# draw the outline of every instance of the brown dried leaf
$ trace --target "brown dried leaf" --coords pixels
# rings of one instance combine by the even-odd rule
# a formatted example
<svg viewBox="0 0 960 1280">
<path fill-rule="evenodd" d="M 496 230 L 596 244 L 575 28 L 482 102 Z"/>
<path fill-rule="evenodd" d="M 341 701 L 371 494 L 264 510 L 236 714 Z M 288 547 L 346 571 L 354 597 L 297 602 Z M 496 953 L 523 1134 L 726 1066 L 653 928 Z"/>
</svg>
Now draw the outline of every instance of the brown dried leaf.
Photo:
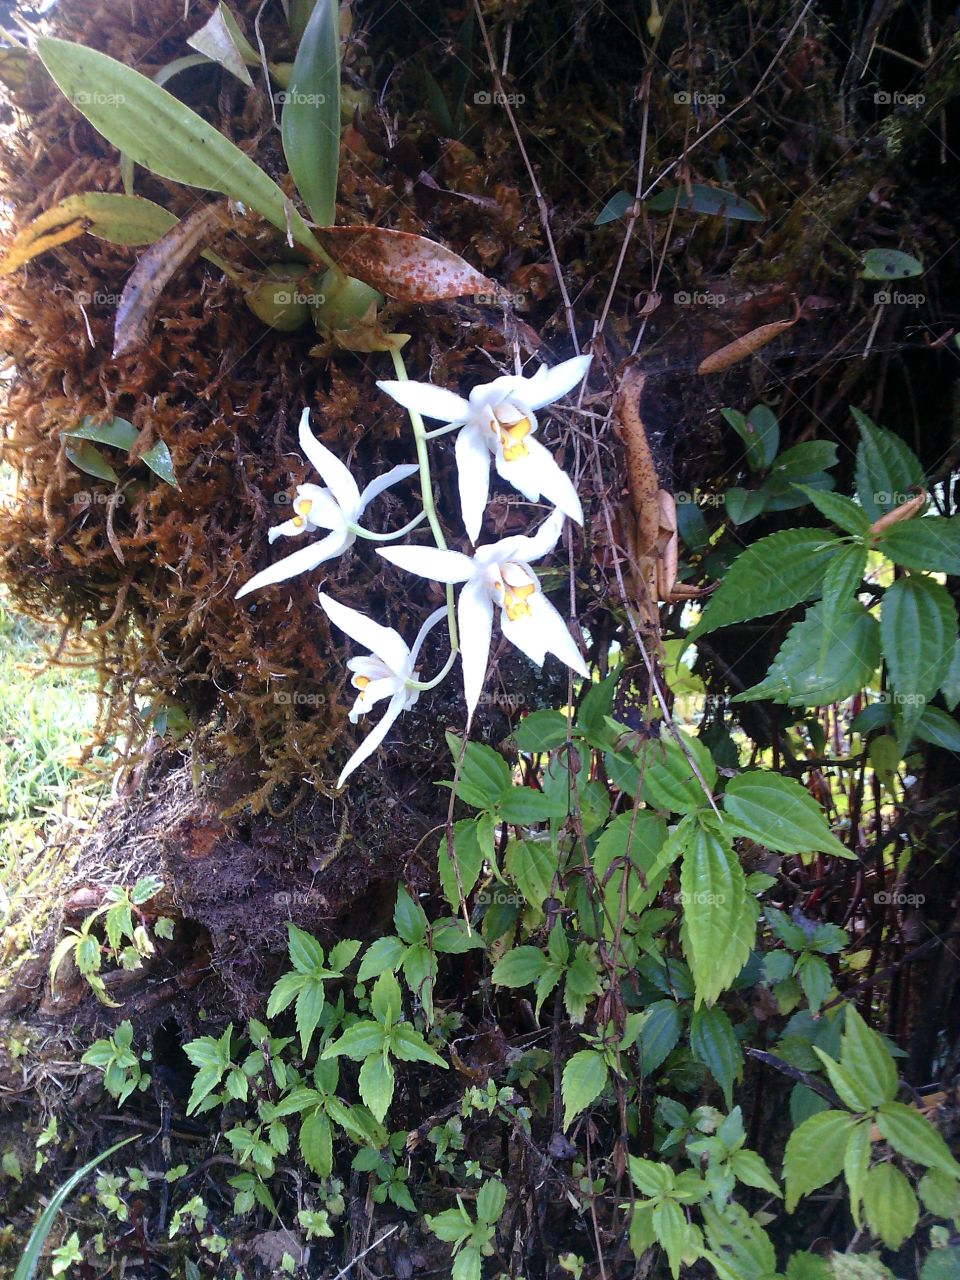
<svg viewBox="0 0 960 1280">
<path fill-rule="evenodd" d="M 315 232 L 316 238 L 347 274 L 359 278 L 385 294 L 404 302 L 425 302 L 449 299 L 467 294 L 496 292 L 497 286 L 458 255 L 438 243 L 412 233 L 366 226 L 318 228 Z"/>
<path fill-rule="evenodd" d="M 121 356 L 148 344 L 153 313 L 161 293 L 172 276 L 193 254 L 220 219 L 220 207 L 213 203 L 202 205 L 176 225 L 143 255 L 126 283 L 118 307 L 115 322 L 113 357 Z"/>
</svg>

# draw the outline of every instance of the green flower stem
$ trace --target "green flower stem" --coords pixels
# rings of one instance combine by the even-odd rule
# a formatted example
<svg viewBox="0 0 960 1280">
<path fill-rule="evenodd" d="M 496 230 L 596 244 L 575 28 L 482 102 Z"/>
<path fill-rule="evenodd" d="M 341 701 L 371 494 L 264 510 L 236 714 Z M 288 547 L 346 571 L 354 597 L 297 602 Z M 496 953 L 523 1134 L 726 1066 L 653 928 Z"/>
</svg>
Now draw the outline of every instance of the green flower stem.
<svg viewBox="0 0 960 1280">
<path fill-rule="evenodd" d="M 426 511 L 422 512 L 400 529 L 389 533 L 374 533 L 355 524 L 351 524 L 347 527 L 359 538 L 377 542 L 387 542 L 395 540 L 409 533 L 426 518 Z"/>
<path fill-rule="evenodd" d="M 413 428 L 420 473 L 422 504 L 438 549 L 446 550 L 447 546 L 437 514 L 433 497 L 427 443 L 427 432 L 421 415 L 413 409 L 407 409 Z M 447 584 L 446 591 L 449 633 L 452 653 L 451 658 L 459 651 L 459 643 L 452 584 Z M 397 379 L 401 381 L 408 381 L 408 376 L 401 352 L 397 350 L 390 350 Z"/>
<path fill-rule="evenodd" d="M 439 428 L 425 432 L 424 438 L 428 441 L 448 434 L 452 432 L 460 429 L 463 424 L 461 421 L 456 423 L 451 423 Z"/>
<path fill-rule="evenodd" d="M 413 680 L 408 680 L 404 682 L 407 687 L 423 691 L 428 691 L 439 685 L 446 677 L 452 668 L 457 657 L 457 650 L 453 648 L 444 666 L 438 674 L 432 680 L 425 682 Z"/>
</svg>

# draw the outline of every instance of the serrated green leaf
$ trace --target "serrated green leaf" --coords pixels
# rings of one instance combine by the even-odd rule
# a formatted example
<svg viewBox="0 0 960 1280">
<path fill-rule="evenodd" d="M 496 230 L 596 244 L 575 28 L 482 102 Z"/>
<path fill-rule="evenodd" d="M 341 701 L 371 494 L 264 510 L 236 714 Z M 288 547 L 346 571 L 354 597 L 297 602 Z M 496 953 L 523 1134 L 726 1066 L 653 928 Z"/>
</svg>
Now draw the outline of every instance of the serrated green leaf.
<svg viewBox="0 0 960 1280">
<path fill-rule="evenodd" d="M 860 1113 L 869 1111 L 871 1106 L 869 1093 L 861 1084 L 855 1071 L 848 1065 L 838 1062 L 825 1053 L 819 1046 L 813 1046 L 813 1050 L 826 1070 L 830 1083 L 842 1102 L 853 1111 Z"/>
<path fill-rule="evenodd" d="M 476 1204 L 478 1220 L 492 1226 L 498 1222 L 503 1212 L 506 1202 L 506 1187 L 499 1179 L 493 1178 L 485 1181 L 478 1194 Z"/>
<path fill-rule="evenodd" d="M 325 1002 L 325 996 L 323 980 L 315 977 L 307 977 L 297 998 L 295 1010 L 295 1020 L 298 1033 L 300 1037 L 302 1055 L 306 1056 L 314 1033 L 319 1022 Z"/>
<path fill-rule="evenodd" d="M 926 706 L 914 728 L 915 735 L 921 740 L 954 752 L 960 752 L 960 723 L 946 712 L 935 706 Z"/>
<path fill-rule="evenodd" d="M 876 620 L 858 601 L 849 600 L 835 614 L 829 625 L 824 623 L 823 605 L 812 606 L 800 622 L 793 624 L 763 681 L 732 698 L 737 703 L 766 699 L 789 706 L 817 706 L 845 700 L 870 684 L 881 658 L 879 625 Z"/>
<path fill-rule="evenodd" d="M 320 247 L 298 212 L 291 205 L 278 185 L 241 150 L 202 118 L 153 81 L 103 53 L 60 39 L 44 36 L 37 39 L 37 53 L 62 92 L 105 138 L 136 163 L 160 176 L 201 189 L 220 192 L 256 210 L 285 235 L 288 229 L 296 241 L 321 257 Z"/>
<path fill-rule="evenodd" d="M 837 643 L 842 637 L 842 625 L 837 622 L 843 611 L 843 607 L 859 592 L 867 564 L 868 554 L 866 547 L 858 543 L 851 543 L 841 547 L 828 568 L 824 578 L 821 609 L 825 628 L 833 633 L 829 636 L 831 643 Z"/>
<path fill-rule="evenodd" d="M 359 1089 L 362 1100 L 376 1119 L 382 1122 L 392 1101 L 395 1085 L 395 1077 L 392 1065 L 381 1053 L 376 1053 L 364 1060 L 361 1066 L 358 1078 Z"/>
<path fill-rule="evenodd" d="M 910 732 L 949 670 L 957 637 L 957 614 L 954 602 L 944 587 L 924 576 L 910 575 L 893 583 L 886 591 L 881 605 L 880 630 L 883 652 L 897 711 L 905 734 Z"/>
<path fill-rule="evenodd" d="M 681 746 L 668 730 L 664 729 L 659 743 L 646 743 L 643 759 L 641 793 L 644 800 L 654 808 L 684 814 L 700 809 L 707 803 L 703 788 L 690 763 L 691 758 L 705 786 L 712 792 L 717 782 L 717 771 L 710 752 L 702 742 L 678 730 Z"/>
<path fill-rule="evenodd" d="M 390 1039 L 390 1050 L 398 1060 L 408 1062 L 425 1062 L 445 1070 L 448 1064 L 431 1048 L 422 1035 L 407 1024 L 403 1023 L 394 1027 Z"/>
<path fill-rule="evenodd" d="M 843 530 L 856 536 L 861 536 L 867 533 L 871 523 L 870 519 L 858 503 L 851 499 L 831 492 L 812 488 L 808 486 L 797 485 L 815 507 L 829 520 Z"/>
<path fill-rule="evenodd" d="M 902 440 L 884 429 L 877 426 L 864 414 L 852 407 L 851 412 L 860 429 L 861 438 L 856 457 L 855 480 L 858 501 L 871 522 L 912 498 L 915 491 L 924 486 L 923 470 L 916 456 Z"/>
<path fill-rule="evenodd" d="M 767 501 L 767 495 L 760 490 L 752 491 L 739 486 L 732 486 L 725 491 L 724 498 L 724 506 L 727 517 L 736 525 L 744 524 L 754 519 L 766 509 Z"/>
<path fill-rule="evenodd" d="M 310 974 L 322 969 L 324 964 L 324 955 L 319 943 L 309 934 L 292 923 L 288 921 L 287 925 L 288 937 L 288 950 L 291 962 L 298 973 Z"/>
<path fill-rule="evenodd" d="M 919 1215 L 919 1208 L 917 1199 L 905 1175 L 891 1164 L 882 1162 L 870 1169 L 864 1180 L 863 1203 L 866 1219 L 871 1229 L 888 1248 L 896 1249 L 914 1232 Z"/>
<path fill-rule="evenodd" d="M 948 671 L 941 684 L 941 691 L 949 711 L 953 711 L 960 702 L 960 638 L 958 638 L 954 648 Z"/>
<path fill-rule="evenodd" d="M 819 955 L 807 953 L 797 957 L 795 973 L 799 980 L 811 1012 L 817 1014 L 833 987 L 832 975 L 826 961 Z"/>
<path fill-rule="evenodd" d="M 575 1117 L 593 1103 L 600 1095 L 607 1084 L 608 1070 L 603 1055 L 592 1049 L 584 1049 L 572 1055 L 567 1061 L 563 1070 L 561 1092 L 564 1108 L 563 1129 L 567 1130 Z"/>
<path fill-rule="evenodd" d="M 912 569 L 956 575 L 960 574 L 960 516 L 946 517 L 931 516 L 926 518 L 914 518 L 891 525 L 880 534 L 875 543 L 878 549 L 899 565 Z"/>
<path fill-rule="evenodd" d="M 728 1274 L 738 1280 L 770 1280 L 776 1271 L 776 1257 L 773 1244 L 763 1227 L 740 1204 L 730 1203 L 719 1210 L 708 1201 L 703 1204 L 702 1210 L 708 1242 L 713 1252 L 729 1270 Z"/>
<path fill-rule="evenodd" d="M 663 1063 L 679 1041 L 683 1023 L 683 1016 L 679 1005 L 670 999 L 653 1002 L 641 1015 L 636 1042 L 640 1057 L 640 1070 L 643 1077 L 652 1074 Z"/>
<path fill-rule="evenodd" d="M 445 898 L 453 909 L 460 909 L 460 898 L 457 877 L 458 867 L 463 894 L 468 896 L 475 887 L 485 860 L 493 860 L 494 849 L 493 840 L 494 823 L 492 814 L 482 813 L 477 817 L 458 821 L 453 824 L 453 843 L 456 869 L 448 851 L 446 835 L 441 836 L 438 854 L 438 873 Z"/>
<path fill-rule="evenodd" d="M 789 853 L 822 852 L 845 858 L 853 856 L 830 832 L 821 808 L 797 780 L 764 771 L 750 770 L 729 780 L 723 798 L 725 824 L 737 835 L 744 836 L 779 852 Z"/>
<path fill-rule="evenodd" d="M 944 1140 L 928 1119 L 906 1105 L 891 1101 L 882 1103 L 877 1112 L 876 1122 L 881 1134 L 894 1149 L 909 1160 L 960 1179 L 960 1166 L 950 1152 Z"/>
<path fill-rule="evenodd" d="M 337 1056 L 346 1056 L 358 1061 L 378 1052 L 382 1048 L 384 1041 L 384 1028 L 378 1021 L 363 1020 L 350 1025 L 337 1040 L 324 1047 L 322 1058 L 327 1059 Z"/>
<path fill-rule="evenodd" d="M 333 1170 L 333 1131 L 330 1127 L 330 1122 L 318 1107 L 307 1116 L 300 1127 L 300 1152 L 308 1168 L 315 1172 L 318 1178 L 328 1178 Z"/>
<path fill-rule="evenodd" d="M 844 1157 L 844 1174 L 849 1193 L 851 1214 L 855 1225 L 859 1231 L 861 1225 L 860 1205 L 863 1195 L 865 1181 L 870 1162 L 871 1144 L 870 1138 L 871 1124 L 870 1120 L 864 1120 L 855 1127 L 850 1136 Z"/>
<path fill-rule="evenodd" d="M 393 936 L 384 936 L 377 939 L 367 948 L 358 970 L 357 977 L 358 982 L 365 982 L 380 975 L 386 968 L 394 973 L 401 963 L 406 952 L 406 947 L 400 938 Z"/>
<path fill-rule="evenodd" d="M 421 905 L 415 901 L 402 884 L 398 889 L 393 918 L 396 931 L 400 938 L 409 945 L 422 942 L 426 936 L 427 926 L 426 916 Z"/>
<path fill-rule="evenodd" d="M 742 552 L 728 569 L 717 590 L 711 597 L 699 622 L 687 637 L 691 641 L 720 627 L 781 611 L 819 594 L 826 569 L 840 544 L 835 537 L 822 529 L 797 528 L 778 532 L 761 539 Z"/>
<path fill-rule="evenodd" d="M 782 1199 L 782 1193 L 767 1164 L 758 1153 L 747 1149 L 739 1149 L 731 1155 L 729 1164 L 737 1179 L 744 1184 L 759 1189 L 766 1190 Z"/>
<path fill-rule="evenodd" d="M 267 1008 L 267 1018 L 273 1018 L 289 1006 L 299 993 L 305 981 L 304 975 L 297 973 L 289 973 L 281 976 L 275 984 L 270 995 Z"/>
<path fill-rule="evenodd" d="M 884 1102 L 892 1101 L 897 1091 L 897 1071 L 893 1058 L 880 1035 L 868 1026 L 852 1004 L 847 1004 L 845 1008 L 843 1033 L 840 1060 L 849 1071 L 855 1074 L 859 1086 L 871 1106 L 877 1106 Z"/>
<path fill-rule="evenodd" d="M 476 808 L 493 808 L 499 800 L 501 795 L 511 784 L 511 773 L 506 761 L 496 751 L 482 743 L 467 742 L 457 787 L 458 797 Z M 445 736 L 455 764 L 460 756 L 462 739 L 448 731 Z"/>
<path fill-rule="evenodd" d="M 606 826 L 599 837 L 592 858 L 593 870 L 602 893 L 611 928 L 619 917 L 622 900 L 629 915 L 637 915 L 654 901 L 669 873 L 670 865 L 660 865 L 660 855 L 667 839 L 667 826 L 663 819 L 649 810 L 633 809 L 615 816 Z M 624 876 L 629 880 L 624 888 Z"/>
<path fill-rule="evenodd" d="M 546 958 L 542 951 L 532 946 L 521 946 L 508 951 L 495 965 L 492 975 L 492 980 L 495 985 L 501 985 L 513 988 L 530 985 L 538 980 L 547 964 Z"/>
<path fill-rule="evenodd" d="M 792 1213 L 798 1202 L 803 1196 L 833 1180 L 842 1171 L 845 1152 L 857 1120 L 846 1111 L 824 1110 L 806 1120 L 794 1129 L 787 1143 L 784 1156 L 784 1177 L 786 1185 L 786 1210 Z"/>
<path fill-rule="evenodd" d="M 690 1044 L 692 1053 L 707 1068 L 722 1090 L 728 1109 L 732 1104 L 732 1085 L 743 1067 L 743 1054 L 729 1018 L 723 1011 L 715 1007 L 699 1007 L 692 1015 L 690 1027 Z"/>
<path fill-rule="evenodd" d="M 747 893 L 742 869 L 731 846 L 713 830 L 698 826 L 684 852 L 680 878 L 683 919 L 682 943 L 696 986 L 695 1005 L 711 1004 L 739 973 L 748 957 L 754 940 L 758 905 Z"/>
<path fill-rule="evenodd" d="M 520 890 L 528 905 L 540 912 L 544 902 L 553 892 L 560 869 L 557 850 L 551 842 L 532 840 L 509 841 L 504 858 L 504 870 Z"/>
<path fill-rule="evenodd" d="M 936 1216 L 949 1220 L 960 1219 L 960 1181 L 955 1177 L 946 1174 L 939 1169 L 932 1169 L 921 1178 L 918 1188 L 920 1197 L 925 1207 Z"/>
<path fill-rule="evenodd" d="M 536 710 L 525 716 L 512 734 L 518 750 L 531 753 L 547 751 L 560 746 L 566 742 L 568 734 L 568 719 L 561 712 L 553 710 Z"/>
<path fill-rule="evenodd" d="M 545 822 L 553 818 L 565 818 L 567 814 L 567 805 L 565 801 L 530 788 L 510 785 L 501 795 L 499 806 L 500 815 L 503 821 L 520 825 L 526 825 Z"/>
</svg>

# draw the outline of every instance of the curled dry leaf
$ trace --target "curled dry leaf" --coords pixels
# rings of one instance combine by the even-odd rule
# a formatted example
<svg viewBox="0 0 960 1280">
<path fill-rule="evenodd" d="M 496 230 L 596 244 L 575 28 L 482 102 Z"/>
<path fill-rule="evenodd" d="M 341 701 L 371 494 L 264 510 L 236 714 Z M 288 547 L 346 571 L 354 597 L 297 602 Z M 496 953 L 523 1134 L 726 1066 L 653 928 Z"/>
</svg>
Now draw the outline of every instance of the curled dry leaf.
<svg viewBox="0 0 960 1280">
<path fill-rule="evenodd" d="M 113 353 L 114 357 L 124 355 L 147 343 L 153 312 L 162 291 L 172 276 L 194 253 L 220 219 L 222 209 L 216 204 L 206 204 L 199 207 L 175 226 L 143 255 L 125 285 L 116 314 Z"/>
<path fill-rule="evenodd" d="M 792 328 L 800 317 L 800 309 L 798 305 L 794 315 L 790 320 L 775 321 L 758 327 L 730 343 L 726 344 L 703 359 L 696 370 L 698 374 L 720 373 L 745 359 L 771 342 L 780 334 Z"/>
<path fill-rule="evenodd" d="M 871 536 L 875 537 L 889 527 L 893 525 L 912 518 L 924 510 L 928 496 L 926 490 L 921 489 L 917 495 L 884 514 L 871 524 L 870 529 Z"/>
<path fill-rule="evenodd" d="M 313 232 L 323 247 L 347 274 L 363 280 L 385 294 L 404 302 L 427 302 L 449 299 L 468 294 L 497 292 L 497 286 L 454 252 L 437 243 L 412 233 L 366 226 L 318 228 Z"/>
</svg>

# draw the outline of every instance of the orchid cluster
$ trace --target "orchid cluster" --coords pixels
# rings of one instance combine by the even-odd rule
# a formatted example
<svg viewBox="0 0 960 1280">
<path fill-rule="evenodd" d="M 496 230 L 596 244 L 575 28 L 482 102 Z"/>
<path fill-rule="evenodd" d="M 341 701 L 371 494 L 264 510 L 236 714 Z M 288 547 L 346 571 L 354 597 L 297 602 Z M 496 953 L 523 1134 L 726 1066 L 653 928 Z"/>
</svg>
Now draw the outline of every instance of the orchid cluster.
<svg viewBox="0 0 960 1280">
<path fill-rule="evenodd" d="M 327 529 L 327 535 L 278 561 L 246 582 L 236 597 L 309 571 L 345 552 L 359 538 L 390 542 L 406 535 L 424 519 L 429 520 L 436 546 L 407 545 L 378 551 L 381 556 L 398 567 L 447 586 L 448 607 L 438 609 L 425 621 L 411 649 L 397 632 L 320 592 L 319 603 L 335 626 L 368 650 L 368 656 L 352 658 L 347 664 L 357 696 L 348 717 L 354 723 L 382 699 L 389 699 L 384 716 L 346 763 L 337 786 L 377 749 L 400 714 L 416 703 L 422 691 L 436 686 L 447 674 L 460 650 L 469 723 L 479 702 L 488 663 L 496 607 L 503 636 L 540 666 L 549 651 L 582 677 L 588 675 L 584 661 L 562 617 L 544 595 L 531 564 L 555 549 L 566 517 L 583 524 L 583 510 L 572 481 L 534 435 L 538 426 L 536 411 L 560 398 L 582 382 L 592 357 L 575 357 L 551 369 L 542 366 L 533 377 L 504 376 L 473 388 L 468 399 L 433 385 L 404 379 L 376 384 L 411 413 L 419 462 L 394 467 L 360 491 L 348 468 L 311 433 L 307 408 L 299 424 L 299 445 L 326 485 L 306 484 L 297 487 L 292 518 L 269 531 L 269 541 Z M 491 460 L 499 476 L 531 502 L 547 499 L 555 509 L 532 536 L 515 535 L 475 548 L 472 555 L 447 549 L 433 509 L 426 441 L 457 430 L 455 451 L 462 518 L 471 543 L 477 544 L 489 495 Z M 393 533 L 377 535 L 360 524 L 367 506 L 380 494 L 420 471 L 424 510 L 417 518 Z M 422 683 L 415 664 L 428 633 L 446 616 L 450 623 L 451 657 L 436 679 Z M 437 430 L 425 431 L 423 416 L 443 423 Z M 453 587 L 460 584 L 454 625 Z M 405 372 L 398 354 L 394 357 L 398 375 Z"/>
</svg>

